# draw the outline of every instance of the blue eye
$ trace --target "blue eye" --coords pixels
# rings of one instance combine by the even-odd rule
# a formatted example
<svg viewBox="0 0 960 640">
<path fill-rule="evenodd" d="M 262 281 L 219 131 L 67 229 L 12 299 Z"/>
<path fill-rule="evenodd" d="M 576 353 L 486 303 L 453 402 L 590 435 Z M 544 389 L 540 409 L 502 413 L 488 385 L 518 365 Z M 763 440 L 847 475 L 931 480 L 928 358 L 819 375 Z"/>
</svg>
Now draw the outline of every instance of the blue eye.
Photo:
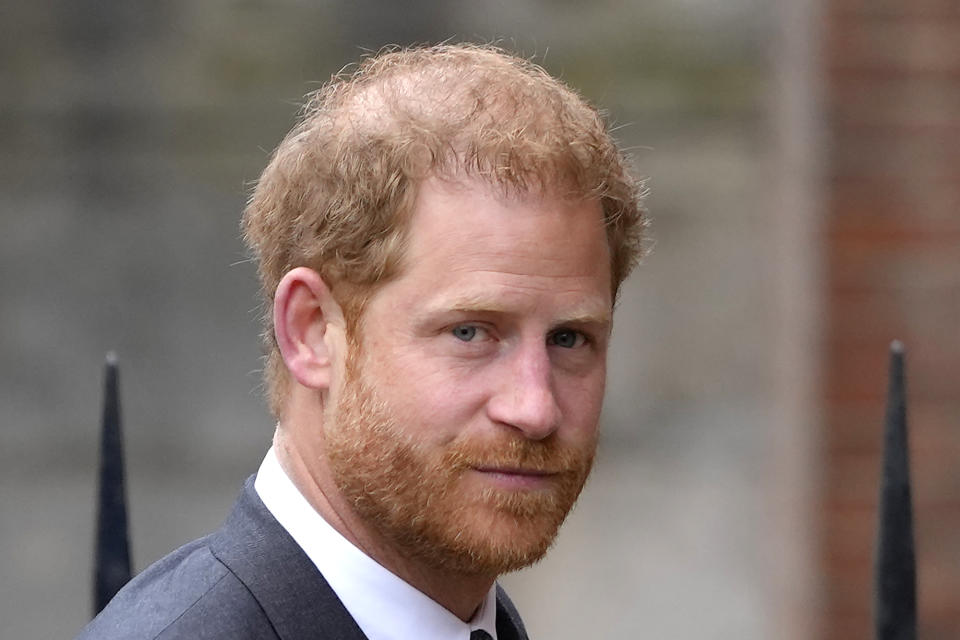
<svg viewBox="0 0 960 640">
<path fill-rule="evenodd" d="M 455 337 L 460 340 L 466 342 L 473 340 L 477 333 L 477 327 L 469 325 L 460 325 L 453 328 L 452 332 Z"/>
<path fill-rule="evenodd" d="M 585 338 L 583 334 L 577 331 L 571 330 L 560 330 L 550 335 L 549 341 L 550 344 L 564 348 L 575 348 L 580 346 L 585 342 Z"/>
</svg>

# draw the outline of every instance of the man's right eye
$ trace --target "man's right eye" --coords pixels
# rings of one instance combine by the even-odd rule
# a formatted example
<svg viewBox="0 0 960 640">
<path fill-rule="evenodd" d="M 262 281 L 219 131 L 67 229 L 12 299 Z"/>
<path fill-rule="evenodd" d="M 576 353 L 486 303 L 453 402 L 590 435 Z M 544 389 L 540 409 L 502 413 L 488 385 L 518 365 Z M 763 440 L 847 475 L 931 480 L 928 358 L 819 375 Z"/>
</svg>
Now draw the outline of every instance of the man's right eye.
<svg viewBox="0 0 960 640">
<path fill-rule="evenodd" d="M 452 329 L 453 336 L 464 342 L 470 342 L 476 337 L 478 330 L 477 326 L 467 325 L 458 325 Z"/>
</svg>

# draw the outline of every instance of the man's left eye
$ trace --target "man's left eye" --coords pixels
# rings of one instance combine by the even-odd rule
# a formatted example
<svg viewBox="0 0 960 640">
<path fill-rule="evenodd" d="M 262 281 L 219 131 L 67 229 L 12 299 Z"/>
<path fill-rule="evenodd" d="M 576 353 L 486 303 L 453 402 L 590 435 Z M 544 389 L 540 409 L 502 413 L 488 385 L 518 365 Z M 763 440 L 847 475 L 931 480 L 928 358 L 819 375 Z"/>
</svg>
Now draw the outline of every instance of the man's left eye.
<svg viewBox="0 0 960 640">
<path fill-rule="evenodd" d="M 586 342 L 586 338 L 581 332 L 573 330 L 560 330 L 550 335 L 547 343 L 564 348 L 574 348 L 582 346 Z"/>
</svg>

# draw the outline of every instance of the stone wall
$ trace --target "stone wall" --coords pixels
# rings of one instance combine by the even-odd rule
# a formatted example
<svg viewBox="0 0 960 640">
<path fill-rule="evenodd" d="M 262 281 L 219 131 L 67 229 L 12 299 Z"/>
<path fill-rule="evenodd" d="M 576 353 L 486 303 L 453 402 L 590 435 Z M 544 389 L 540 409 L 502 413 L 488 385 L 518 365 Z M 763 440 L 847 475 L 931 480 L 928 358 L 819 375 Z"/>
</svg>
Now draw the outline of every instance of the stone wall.
<svg viewBox="0 0 960 640">
<path fill-rule="evenodd" d="M 116 348 L 121 360 L 134 560 L 137 569 L 219 524 L 268 445 L 273 426 L 259 399 L 258 305 L 254 272 L 239 241 L 238 218 L 250 185 L 293 120 L 301 96 L 363 53 L 393 42 L 494 39 L 540 62 L 608 110 L 622 144 L 635 152 L 640 172 L 650 177 L 655 250 L 628 285 L 618 310 L 598 470 L 549 559 L 507 581 L 535 637 L 586 637 L 603 618 L 603 637 L 782 638 L 780 609 L 794 605 L 768 578 L 811 537 L 801 528 L 786 544 L 768 514 L 771 503 L 792 514 L 796 506 L 779 491 L 783 460 L 794 460 L 780 435 L 775 355 L 786 324 L 778 309 L 779 219 L 770 204 L 770 123 L 766 100 L 770 71 L 770 16 L 762 0 L 686 1 L 419 0 L 411 3 L 374 0 L 179 0 L 155 4 L 124 0 L 54 0 L 40 3 L 9 3 L 0 22 L 0 486 L 0 609 L 4 637 L 70 637 L 88 618 L 96 443 L 103 354 Z"/>
</svg>

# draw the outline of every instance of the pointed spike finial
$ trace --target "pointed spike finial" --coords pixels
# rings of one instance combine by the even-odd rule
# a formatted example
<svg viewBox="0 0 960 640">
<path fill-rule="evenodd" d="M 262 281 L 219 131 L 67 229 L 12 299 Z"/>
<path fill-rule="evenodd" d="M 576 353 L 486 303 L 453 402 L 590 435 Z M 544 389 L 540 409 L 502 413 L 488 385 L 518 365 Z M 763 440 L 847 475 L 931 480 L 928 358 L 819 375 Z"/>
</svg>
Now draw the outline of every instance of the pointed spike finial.
<svg viewBox="0 0 960 640">
<path fill-rule="evenodd" d="M 95 616 L 131 577 L 131 568 L 128 529 L 123 452 L 122 444 L 118 364 L 116 354 L 110 351 L 106 357 L 99 474 L 99 489 L 94 574 L 94 596 L 93 607 Z"/>
<path fill-rule="evenodd" d="M 916 576 L 906 412 L 906 396 L 903 343 L 894 340 L 890 349 L 890 375 L 886 413 L 877 541 L 875 564 L 875 622 L 876 640 L 916 640 Z"/>
</svg>

